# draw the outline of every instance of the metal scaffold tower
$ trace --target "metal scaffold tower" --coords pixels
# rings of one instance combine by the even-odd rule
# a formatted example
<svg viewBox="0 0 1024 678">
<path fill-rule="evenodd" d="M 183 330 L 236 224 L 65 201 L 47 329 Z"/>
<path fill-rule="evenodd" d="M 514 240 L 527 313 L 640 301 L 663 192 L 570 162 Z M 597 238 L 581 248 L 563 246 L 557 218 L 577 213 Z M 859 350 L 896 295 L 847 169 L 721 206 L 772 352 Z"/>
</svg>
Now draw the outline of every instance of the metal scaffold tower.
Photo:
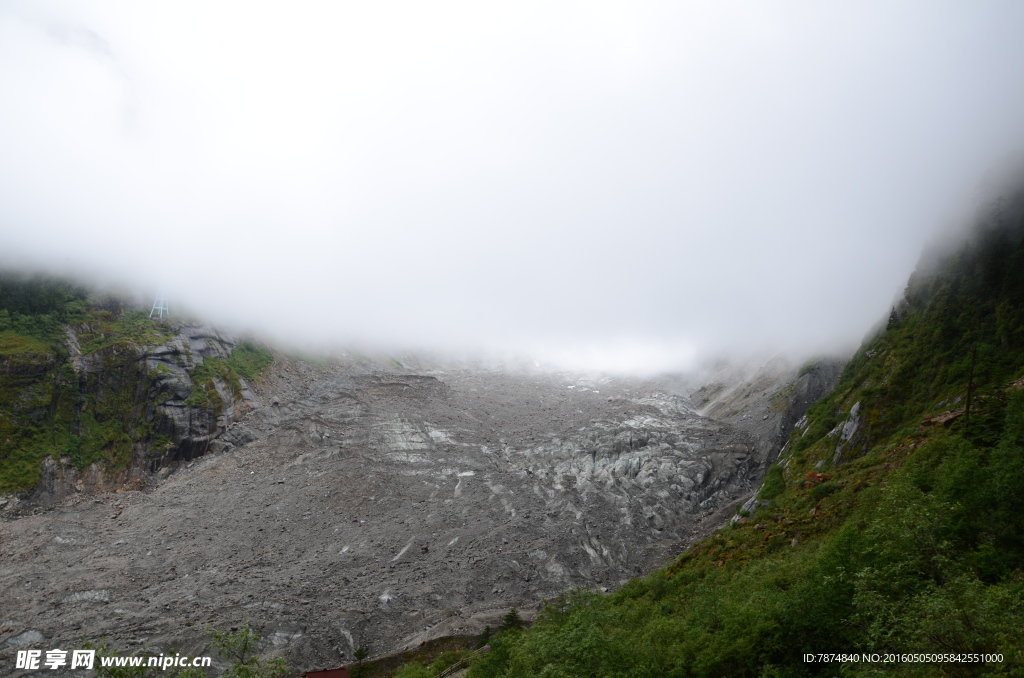
<svg viewBox="0 0 1024 678">
<path fill-rule="evenodd" d="M 148 317 L 153 318 L 155 314 L 159 319 L 163 319 L 165 316 L 169 316 L 169 312 L 166 301 L 164 290 L 161 288 L 158 292 L 151 311 Z"/>
</svg>

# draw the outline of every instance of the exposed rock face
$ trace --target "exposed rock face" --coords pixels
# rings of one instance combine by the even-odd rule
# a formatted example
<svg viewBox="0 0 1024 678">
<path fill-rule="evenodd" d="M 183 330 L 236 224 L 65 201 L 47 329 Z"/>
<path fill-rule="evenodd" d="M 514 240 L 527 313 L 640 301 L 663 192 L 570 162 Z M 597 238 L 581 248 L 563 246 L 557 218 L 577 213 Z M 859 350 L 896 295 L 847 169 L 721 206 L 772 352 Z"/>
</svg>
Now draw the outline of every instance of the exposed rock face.
<svg viewBox="0 0 1024 678">
<path fill-rule="evenodd" d="M 153 466 L 179 461 L 159 468 L 157 488 L 66 502 L 55 512 L 20 517 L 3 507 L 6 548 L 0 556 L 0 585 L 13 592 L 9 611 L 0 614 L 0 645 L 32 629 L 53 645 L 103 635 L 121 652 L 145 642 L 161 650 L 200 651 L 204 627 L 227 628 L 249 619 L 263 637 L 263 651 L 287 655 L 296 670 L 330 666 L 351 658 L 356 647 L 366 646 L 376 655 L 440 636 L 480 632 L 514 606 L 525 610 L 574 586 L 612 588 L 663 563 L 693 539 L 722 524 L 722 513 L 757 487 L 786 423 L 828 378 L 806 373 L 787 391 L 780 371 L 724 385 L 703 407 L 717 412 L 739 398 L 747 405 L 728 416 L 745 426 L 762 411 L 750 406 L 749 385 L 765 386 L 758 400 L 769 415 L 747 429 L 701 416 L 676 380 L 588 379 L 574 375 L 457 369 L 411 371 L 351 360 L 328 368 L 284 361 L 241 401 L 219 388 L 225 406 L 220 420 L 194 415 L 186 403 L 187 356 L 214 355 L 228 344 L 195 330 L 146 355 L 150 372 L 167 367 L 154 389 L 167 396 L 158 409 L 181 441 Z M 38 569 L 43 564 L 60 572 L 55 578 Z"/>
<path fill-rule="evenodd" d="M 254 407 L 255 402 L 246 380 L 239 378 L 237 384 L 231 384 L 222 379 L 214 378 L 211 385 L 216 391 L 213 406 L 199 406 L 189 401 L 199 386 L 193 382 L 191 374 L 197 365 L 209 358 L 227 359 L 235 345 L 235 340 L 224 336 L 209 326 L 183 326 L 172 340 L 160 346 L 146 350 L 142 357 L 150 374 L 156 375 L 148 393 L 154 405 L 154 418 L 160 422 L 157 431 L 173 442 L 166 449 L 153 451 L 149 458 L 149 471 L 155 471 L 175 462 L 191 460 L 208 452 L 212 447 L 218 451 L 230 448 L 236 440 L 231 436 L 215 442 L 235 422 Z"/>
<path fill-rule="evenodd" d="M 129 343 L 117 343 L 83 354 L 78 332 L 66 327 L 66 347 L 74 381 L 70 388 L 78 403 L 76 433 L 85 437 L 83 418 L 100 424 L 114 421 L 125 434 L 125 458 L 116 465 L 107 460 L 79 468 L 68 455 L 56 460 L 49 455 L 42 460 L 40 482 L 20 499 L 22 507 L 50 507 L 76 493 L 109 491 L 125 486 L 141 488 L 148 483 L 151 474 L 163 468 L 201 456 L 211 450 L 224 450 L 237 441 L 234 436 L 224 435 L 232 424 L 253 408 L 255 401 L 244 378 L 232 383 L 221 377 L 210 378 L 208 386 L 216 391 L 215 397 L 198 399 L 192 372 L 208 358 L 226 359 L 234 347 L 234 339 L 223 337 L 210 327 L 178 323 L 170 340 L 155 346 L 140 346 Z M 59 368 L 51 355 L 31 363 L 46 378 Z"/>
<path fill-rule="evenodd" d="M 835 429 L 839 436 L 839 440 L 837 444 L 833 459 L 833 464 L 839 464 L 844 458 L 846 452 L 857 435 L 861 432 L 862 426 L 862 417 L 860 413 L 861 404 L 858 400 L 851 408 L 847 421 Z"/>
<path fill-rule="evenodd" d="M 756 438 L 762 461 L 771 464 L 787 441 L 790 433 L 811 405 L 835 387 L 846 361 L 836 358 L 823 358 L 799 367 L 778 356 L 752 368 L 731 366 L 701 378 L 690 396 L 702 415 L 733 424 L 752 433 Z"/>
<path fill-rule="evenodd" d="M 657 381 L 581 379 L 575 376 L 456 370 L 412 373 L 352 362 L 328 369 L 282 363 L 253 397 L 264 404 L 239 421 L 246 407 L 225 388 L 223 420 L 198 417 L 185 405 L 188 357 L 227 348 L 225 342 L 185 332 L 145 357 L 150 372 L 166 367 L 153 389 L 167 397 L 154 411 L 181 440 L 157 464 L 194 457 L 172 475 L 162 466 L 157 488 L 66 502 L 56 511 L 19 518 L 7 507 L 0 584 L 14 594 L 0 642 L 33 628 L 54 644 L 102 634 L 123 651 L 139 639 L 163 649 L 201 647 L 205 626 L 229 627 L 249 618 L 265 637 L 265 651 L 288 654 L 298 669 L 341 662 L 361 645 L 377 653 L 409 646 L 428 638 L 494 627 L 511 605 L 526 609 L 573 586 L 613 587 L 660 564 L 711 525 L 710 515 L 752 491 L 764 460 L 754 435 L 698 415 L 689 401 Z M 59 578 L 38 571 L 42 563 L 59 568 Z M 195 458 L 203 449 L 221 453 Z"/>
</svg>

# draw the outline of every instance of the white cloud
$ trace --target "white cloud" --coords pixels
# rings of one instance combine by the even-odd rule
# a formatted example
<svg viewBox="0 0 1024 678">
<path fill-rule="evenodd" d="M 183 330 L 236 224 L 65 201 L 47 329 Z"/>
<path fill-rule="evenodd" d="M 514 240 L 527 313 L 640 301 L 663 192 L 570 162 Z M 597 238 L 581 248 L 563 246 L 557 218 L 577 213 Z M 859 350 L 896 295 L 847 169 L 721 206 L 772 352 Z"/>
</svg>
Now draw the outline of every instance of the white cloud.
<svg viewBox="0 0 1024 678">
<path fill-rule="evenodd" d="M 678 364 L 697 352 L 772 346 L 809 350 L 856 340 L 899 292 L 927 236 L 964 208 L 985 168 L 1020 146 L 1024 105 L 1024 49 L 1014 32 L 1024 10 L 1018 3 L 628 3 L 206 3 L 22 2 L 0 9 L 0 260 L 82 267 L 152 286 L 164 279 L 172 299 L 218 318 L 237 319 L 297 340 L 359 339 L 363 342 L 461 349 L 479 346 L 576 356 L 571 361 L 626 365 L 640 350 L 646 363 Z"/>
</svg>

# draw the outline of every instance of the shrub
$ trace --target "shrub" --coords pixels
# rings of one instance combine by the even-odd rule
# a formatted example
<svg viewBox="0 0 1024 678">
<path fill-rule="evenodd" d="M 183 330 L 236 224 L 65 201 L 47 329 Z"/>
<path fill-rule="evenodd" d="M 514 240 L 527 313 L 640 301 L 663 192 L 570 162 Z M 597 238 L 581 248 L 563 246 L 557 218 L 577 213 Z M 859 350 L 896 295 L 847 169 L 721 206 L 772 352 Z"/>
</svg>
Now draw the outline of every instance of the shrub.
<svg viewBox="0 0 1024 678">
<path fill-rule="evenodd" d="M 769 467 L 759 495 L 761 499 L 770 500 L 782 494 L 785 489 L 785 482 L 783 478 L 783 468 L 776 464 Z"/>
<path fill-rule="evenodd" d="M 812 498 L 817 501 L 829 496 L 842 489 L 842 486 L 837 483 L 829 481 L 818 484 L 812 488 L 810 493 Z"/>
</svg>

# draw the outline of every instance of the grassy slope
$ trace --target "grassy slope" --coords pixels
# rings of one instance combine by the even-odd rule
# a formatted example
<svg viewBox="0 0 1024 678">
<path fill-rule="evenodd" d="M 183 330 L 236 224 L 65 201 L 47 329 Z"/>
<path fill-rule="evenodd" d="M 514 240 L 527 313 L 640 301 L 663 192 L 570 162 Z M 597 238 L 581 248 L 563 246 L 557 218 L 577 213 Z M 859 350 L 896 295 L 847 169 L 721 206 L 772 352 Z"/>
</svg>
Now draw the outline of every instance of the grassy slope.
<svg viewBox="0 0 1024 678">
<path fill-rule="evenodd" d="M 775 497 L 755 512 L 694 547 L 669 566 L 608 596 L 580 591 L 550 603 L 531 630 L 501 633 L 487 659 L 473 666 L 471 678 L 503 676 L 595 676 L 1024 675 L 1024 392 L 1009 386 L 1024 373 L 1024 221 L 994 218 L 932 274 L 916 273 L 910 281 L 898 320 L 864 345 L 846 369 L 835 391 L 812 408 L 807 426 L 795 432 L 761 495 Z M 1002 653 L 1003 663 L 804 663 L 803 653 Z M 963 407 L 973 369 L 970 424 L 963 415 L 946 425 L 922 425 L 926 417 Z M 860 425 L 844 442 L 841 429 L 857 402 Z"/>
<path fill-rule="evenodd" d="M 141 369 L 138 359 L 144 347 L 162 344 L 174 336 L 169 323 L 151 321 L 144 312 L 127 308 L 119 299 L 90 297 L 87 290 L 57 279 L 0 274 L 0 493 L 31 489 L 39 480 L 41 460 L 47 455 L 66 456 L 80 468 L 99 461 L 114 471 L 130 463 L 135 444 L 144 443 L 165 444 L 145 415 L 152 405 L 154 376 Z M 219 413 L 220 399 L 212 380 L 222 380 L 240 397 L 240 377 L 252 379 L 273 359 L 264 348 L 243 342 L 225 359 L 209 359 L 197 366 L 192 375 L 195 386 L 189 403 Z M 65 346 L 65 326 L 74 327 L 84 356 L 98 357 L 102 369 L 75 374 Z"/>
<path fill-rule="evenodd" d="M 39 459 L 52 450 L 64 450 L 72 440 L 70 427 L 56 424 L 71 419 L 76 406 L 74 375 L 68 363 L 67 352 L 60 343 L 64 333 L 61 325 L 81 316 L 86 310 L 86 292 L 71 285 L 35 278 L 0 275 L 0 491 L 24 489 L 35 484 L 39 476 Z"/>
</svg>

